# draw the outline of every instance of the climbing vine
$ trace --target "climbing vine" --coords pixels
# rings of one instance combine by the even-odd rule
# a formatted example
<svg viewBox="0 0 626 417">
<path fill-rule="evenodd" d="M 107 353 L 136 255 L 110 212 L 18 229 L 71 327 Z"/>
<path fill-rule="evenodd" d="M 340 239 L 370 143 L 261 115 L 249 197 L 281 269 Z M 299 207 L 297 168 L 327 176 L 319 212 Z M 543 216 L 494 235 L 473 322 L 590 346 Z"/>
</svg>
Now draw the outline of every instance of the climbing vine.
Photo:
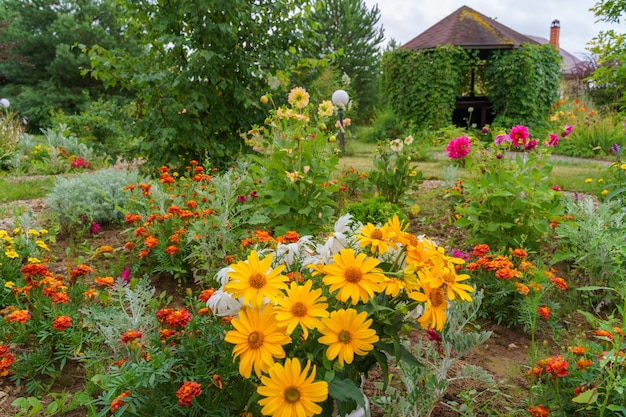
<svg viewBox="0 0 626 417">
<path fill-rule="evenodd" d="M 561 57 L 557 50 L 550 45 L 538 45 L 524 44 L 520 48 L 510 51 L 495 51 L 486 72 L 488 95 L 496 115 L 495 125 L 510 126 L 518 124 L 533 126 L 541 125 L 547 119 L 550 108 L 557 100 L 560 82 L 561 66 Z"/>
</svg>

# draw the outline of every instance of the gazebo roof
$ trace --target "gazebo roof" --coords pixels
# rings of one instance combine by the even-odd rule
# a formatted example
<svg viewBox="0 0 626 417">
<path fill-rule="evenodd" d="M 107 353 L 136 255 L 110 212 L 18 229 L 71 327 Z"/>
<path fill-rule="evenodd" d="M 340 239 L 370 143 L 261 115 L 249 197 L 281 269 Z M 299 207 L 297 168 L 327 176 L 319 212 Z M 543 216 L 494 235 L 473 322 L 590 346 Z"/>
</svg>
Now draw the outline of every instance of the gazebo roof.
<svg viewBox="0 0 626 417">
<path fill-rule="evenodd" d="M 494 20 L 466 6 L 463 6 L 434 25 L 407 43 L 403 47 L 409 49 L 430 49 L 440 45 L 449 44 L 462 47 L 466 49 L 481 49 L 485 50 L 502 49 L 511 49 L 519 47 L 522 43 L 539 44 L 536 41 L 509 28 Z"/>
</svg>

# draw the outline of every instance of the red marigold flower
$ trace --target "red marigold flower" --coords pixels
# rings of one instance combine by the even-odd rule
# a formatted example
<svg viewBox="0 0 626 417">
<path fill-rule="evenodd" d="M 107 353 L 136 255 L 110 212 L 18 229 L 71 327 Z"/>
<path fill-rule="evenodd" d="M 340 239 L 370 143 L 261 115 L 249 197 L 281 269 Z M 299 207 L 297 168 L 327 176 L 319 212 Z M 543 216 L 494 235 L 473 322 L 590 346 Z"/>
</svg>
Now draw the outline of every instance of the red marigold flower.
<svg viewBox="0 0 626 417">
<path fill-rule="evenodd" d="M 29 311 L 25 309 L 21 310 L 16 310 L 7 315 L 6 318 L 9 322 L 15 322 L 24 323 L 31 319 L 31 315 Z"/>
<path fill-rule="evenodd" d="M 185 382 L 179 389 L 176 393 L 176 397 L 179 399 L 178 404 L 185 406 L 190 406 L 194 397 L 201 395 L 202 391 L 201 388 L 201 384 L 192 381 L 190 382 Z"/>
<path fill-rule="evenodd" d="M 14 354 L 7 351 L 0 356 L 0 377 L 3 377 L 9 375 L 11 365 L 16 362 L 16 358 Z M 5 345 L 1 345 L 5 347 L 7 346 Z"/>
<path fill-rule="evenodd" d="M 167 316 L 166 321 L 167 324 L 172 327 L 183 327 L 187 325 L 191 320 L 192 316 L 190 312 L 187 309 L 183 308 L 179 309 L 173 311 L 172 313 Z"/>
<path fill-rule="evenodd" d="M 540 404 L 536 407 L 530 407 L 528 410 L 531 414 L 534 417 L 549 417 L 549 409 L 546 408 L 542 405 L 544 404 Z"/>
<path fill-rule="evenodd" d="M 491 250 L 487 244 L 477 244 L 473 249 L 472 255 L 477 258 L 483 257 L 486 254 Z"/>
<path fill-rule="evenodd" d="M 560 355 L 552 358 L 550 362 L 546 364 L 546 371 L 555 375 L 559 377 L 564 377 L 570 374 L 569 369 L 569 363 Z"/>
<path fill-rule="evenodd" d="M 134 230 L 134 232 L 133 232 L 136 237 L 144 237 L 149 235 L 149 234 L 148 230 L 144 227 L 143 226 Z"/>
<path fill-rule="evenodd" d="M 562 290 L 566 290 L 568 287 L 568 285 L 567 284 L 563 278 L 556 277 L 552 277 L 550 280 L 554 286 L 558 289 Z"/>
<path fill-rule="evenodd" d="M 58 303 L 65 304 L 69 301 L 70 298 L 68 294 L 64 292 L 55 292 L 52 296 L 52 300 L 54 303 Z"/>
<path fill-rule="evenodd" d="M 80 264 L 70 270 L 69 274 L 72 279 L 75 279 L 81 276 L 83 276 L 94 272 L 94 270 L 92 267 L 82 264 Z"/>
<path fill-rule="evenodd" d="M 148 256 L 150 252 L 150 250 L 148 249 L 143 249 L 138 253 L 138 257 L 141 259 L 142 259 Z"/>
<path fill-rule="evenodd" d="M 135 247 L 135 243 L 131 241 L 130 241 L 126 243 L 125 242 L 124 249 L 126 250 L 130 250 L 134 248 Z"/>
<path fill-rule="evenodd" d="M 170 314 L 172 314 L 174 310 L 171 308 L 166 308 L 157 311 L 156 314 L 157 319 L 162 323 L 165 323 Z"/>
<path fill-rule="evenodd" d="M 283 237 L 285 241 L 286 242 L 293 243 L 298 242 L 298 241 L 300 238 L 298 233 L 294 231 L 287 231 L 284 235 Z"/>
<path fill-rule="evenodd" d="M 178 247 L 174 245 L 171 245 L 167 247 L 165 251 L 166 254 L 171 256 L 176 254 L 179 252 L 179 248 Z"/>
<path fill-rule="evenodd" d="M 176 331 L 172 329 L 162 329 L 160 330 L 159 331 L 162 340 L 168 339 L 176 334 Z"/>
<path fill-rule="evenodd" d="M 130 330 L 121 335 L 120 339 L 122 343 L 127 343 L 134 340 L 139 339 L 143 336 L 143 332 L 136 330 Z"/>
<path fill-rule="evenodd" d="M 153 248 L 157 246 L 159 242 L 157 238 L 153 236 L 149 236 L 144 239 L 144 245 L 148 248 Z"/>
<path fill-rule="evenodd" d="M 142 220 L 142 216 L 140 214 L 136 214 L 128 213 L 124 216 L 124 221 L 129 224 L 137 222 L 141 220 Z"/>
<path fill-rule="evenodd" d="M 199 300 L 205 303 L 208 301 L 215 292 L 215 289 L 213 288 L 212 288 L 201 291 L 198 296 Z"/>
<path fill-rule="evenodd" d="M 542 318 L 547 320 L 548 319 L 551 317 L 551 311 L 549 307 L 545 306 L 539 306 L 537 312 L 538 310 L 538 313 Z"/>
<path fill-rule="evenodd" d="M 72 325 L 72 318 L 69 316 L 64 316 L 66 315 L 62 316 L 59 316 L 54 319 L 52 323 L 52 328 L 59 331 L 64 331 Z"/>
<path fill-rule="evenodd" d="M 120 400 L 127 397 L 131 394 L 131 390 L 128 390 L 123 393 L 117 396 L 111 403 L 110 407 L 110 411 L 113 412 L 120 408 L 123 404 L 124 403 Z"/>
</svg>

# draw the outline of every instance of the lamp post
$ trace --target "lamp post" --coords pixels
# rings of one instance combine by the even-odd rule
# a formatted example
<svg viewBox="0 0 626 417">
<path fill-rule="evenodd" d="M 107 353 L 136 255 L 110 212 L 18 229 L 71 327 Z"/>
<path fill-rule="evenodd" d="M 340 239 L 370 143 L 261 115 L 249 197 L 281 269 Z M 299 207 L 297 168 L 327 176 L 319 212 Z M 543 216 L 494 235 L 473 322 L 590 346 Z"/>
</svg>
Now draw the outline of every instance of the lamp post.
<svg viewBox="0 0 626 417">
<path fill-rule="evenodd" d="M 349 101 L 349 96 L 347 92 L 343 90 L 336 90 L 332 95 L 332 101 L 334 105 L 338 108 L 339 121 L 340 137 L 340 146 L 343 157 L 346 153 L 345 146 L 345 140 L 343 120 L 343 111 L 345 107 Z"/>
</svg>

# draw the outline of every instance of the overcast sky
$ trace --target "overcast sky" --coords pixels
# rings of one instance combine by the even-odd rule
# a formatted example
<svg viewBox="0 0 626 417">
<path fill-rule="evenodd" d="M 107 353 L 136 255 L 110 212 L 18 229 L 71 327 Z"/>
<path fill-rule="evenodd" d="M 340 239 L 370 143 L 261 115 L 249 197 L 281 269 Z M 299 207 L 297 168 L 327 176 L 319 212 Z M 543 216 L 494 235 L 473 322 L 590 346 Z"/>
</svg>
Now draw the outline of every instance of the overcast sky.
<svg viewBox="0 0 626 417">
<path fill-rule="evenodd" d="M 379 8 L 382 24 L 385 30 L 386 40 L 394 39 L 402 45 L 414 38 L 462 6 L 467 6 L 487 16 L 524 35 L 538 36 L 549 39 L 550 25 L 555 18 L 561 22 L 560 47 L 580 58 L 586 54 L 586 44 L 602 30 L 613 29 L 621 33 L 626 31 L 626 25 L 619 24 L 596 23 L 596 18 L 589 9 L 597 2 L 593 0 L 363 0 L 370 10 L 377 3 Z"/>
</svg>

